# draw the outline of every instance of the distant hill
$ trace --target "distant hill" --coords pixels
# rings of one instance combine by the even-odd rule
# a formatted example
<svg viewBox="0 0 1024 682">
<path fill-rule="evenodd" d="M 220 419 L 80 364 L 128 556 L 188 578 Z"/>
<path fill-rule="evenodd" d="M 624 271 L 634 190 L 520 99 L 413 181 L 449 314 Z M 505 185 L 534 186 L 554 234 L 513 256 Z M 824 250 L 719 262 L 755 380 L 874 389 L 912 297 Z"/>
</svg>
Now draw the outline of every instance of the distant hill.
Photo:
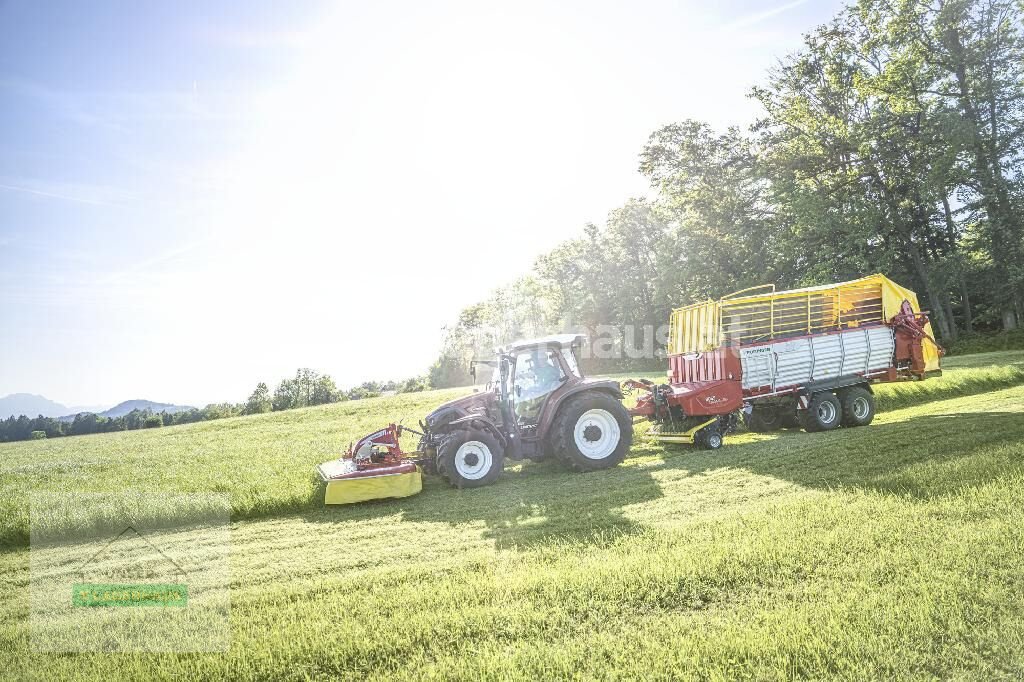
<svg viewBox="0 0 1024 682">
<path fill-rule="evenodd" d="M 16 393 L 0 398 L 0 419 L 5 419 L 11 416 L 17 417 L 22 415 L 32 418 L 39 416 L 58 418 L 63 421 L 72 421 L 77 413 L 90 412 L 106 417 L 116 417 L 125 415 L 134 410 L 149 410 L 154 413 L 163 412 L 174 413 L 194 409 L 190 406 L 185 406 L 138 399 L 125 401 L 105 411 L 99 406 L 68 407 L 39 395 L 23 393 Z"/>
<path fill-rule="evenodd" d="M 164 412 L 173 413 L 189 410 L 194 408 L 190 406 L 186 406 L 162 403 L 146 400 L 137 399 L 122 402 L 109 409 L 99 413 L 100 416 L 109 417 L 117 417 L 125 415 L 134 410 L 149 410 L 154 413 Z"/>
<path fill-rule="evenodd" d="M 5 419 L 11 416 L 18 416 L 23 415 L 34 418 L 40 415 L 47 417 L 57 417 L 68 413 L 69 408 L 62 404 L 50 400 L 40 395 L 17 393 L 0 398 L 0 419 Z"/>
</svg>

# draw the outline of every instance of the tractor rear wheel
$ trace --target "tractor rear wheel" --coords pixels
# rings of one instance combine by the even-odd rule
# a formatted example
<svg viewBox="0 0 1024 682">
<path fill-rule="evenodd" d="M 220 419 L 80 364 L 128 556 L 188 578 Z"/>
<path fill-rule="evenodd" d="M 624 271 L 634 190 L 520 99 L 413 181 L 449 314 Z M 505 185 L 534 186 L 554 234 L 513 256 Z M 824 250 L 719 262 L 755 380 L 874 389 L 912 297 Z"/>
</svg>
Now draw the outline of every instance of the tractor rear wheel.
<svg viewBox="0 0 1024 682">
<path fill-rule="evenodd" d="M 501 474 L 503 470 L 504 456 L 503 449 L 493 435 L 482 430 L 470 429 L 457 432 L 445 439 L 438 449 L 437 460 L 438 473 L 444 477 L 453 485 L 459 488 L 467 488 L 480 487 L 494 482 Z"/>
<path fill-rule="evenodd" d="M 814 395 L 811 399 L 806 410 L 800 411 L 800 417 L 804 430 L 808 432 L 816 432 L 832 430 L 840 426 L 842 419 L 842 408 L 839 400 L 832 392 L 821 392 Z"/>
<path fill-rule="evenodd" d="M 570 398 L 560 410 L 551 427 L 550 443 L 555 456 L 568 467 L 577 471 L 591 471 L 613 467 L 621 463 L 631 446 L 633 435 L 632 419 L 626 408 L 616 399 L 608 393 L 589 391 Z"/>
<path fill-rule="evenodd" d="M 865 426 L 872 422 L 875 412 L 875 401 L 871 392 L 859 385 L 842 391 L 840 397 L 842 408 L 842 425 L 846 427 Z"/>
</svg>

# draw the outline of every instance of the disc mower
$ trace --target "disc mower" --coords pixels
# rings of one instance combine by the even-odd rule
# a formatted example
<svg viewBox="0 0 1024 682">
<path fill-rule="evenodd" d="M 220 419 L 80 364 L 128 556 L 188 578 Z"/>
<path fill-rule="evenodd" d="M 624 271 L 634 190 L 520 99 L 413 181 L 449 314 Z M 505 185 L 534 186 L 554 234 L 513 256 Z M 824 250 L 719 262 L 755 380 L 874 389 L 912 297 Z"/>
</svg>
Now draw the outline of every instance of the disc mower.
<svg viewBox="0 0 1024 682">
<path fill-rule="evenodd" d="M 493 359 L 472 361 L 470 371 L 475 381 L 478 366 L 491 368 L 491 377 L 485 389 L 441 405 L 419 422 L 419 429 L 392 424 L 353 443 L 341 458 L 319 465 L 318 470 L 324 489 L 324 504 L 345 504 L 380 498 L 406 497 L 422 490 L 422 473 L 439 475 L 458 488 L 473 488 L 493 483 L 501 475 L 505 460 L 540 460 L 553 456 L 575 471 L 590 471 L 617 466 L 631 447 L 633 432 L 631 415 L 621 402 L 623 395 L 617 381 L 585 378 L 580 370 L 576 354 L 585 339 L 582 335 L 560 335 L 516 343 L 498 351 Z M 420 437 L 416 451 L 404 452 L 399 439 L 406 432 Z"/>
</svg>

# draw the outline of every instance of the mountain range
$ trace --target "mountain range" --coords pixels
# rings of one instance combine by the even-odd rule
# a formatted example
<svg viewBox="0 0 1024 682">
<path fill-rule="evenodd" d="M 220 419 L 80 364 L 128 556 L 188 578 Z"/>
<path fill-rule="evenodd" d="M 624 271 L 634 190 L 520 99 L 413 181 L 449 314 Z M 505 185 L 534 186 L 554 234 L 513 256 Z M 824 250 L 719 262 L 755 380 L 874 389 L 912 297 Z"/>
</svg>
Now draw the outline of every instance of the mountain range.
<svg viewBox="0 0 1024 682">
<path fill-rule="evenodd" d="M 177 412 L 194 408 L 188 406 L 184 406 L 138 399 L 125 401 L 106 410 L 101 406 L 77 406 L 69 407 L 48 399 L 43 396 L 25 393 L 17 393 L 0 398 L 0 419 L 5 419 L 10 416 L 24 415 L 33 418 L 39 415 L 72 420 L 77 413 L 90 412 L 106 417 L 116 417 L 126 415 L 134 409 L 141 410 L 148 409 L 156 414 L 162 411 Z"/>
</svg>

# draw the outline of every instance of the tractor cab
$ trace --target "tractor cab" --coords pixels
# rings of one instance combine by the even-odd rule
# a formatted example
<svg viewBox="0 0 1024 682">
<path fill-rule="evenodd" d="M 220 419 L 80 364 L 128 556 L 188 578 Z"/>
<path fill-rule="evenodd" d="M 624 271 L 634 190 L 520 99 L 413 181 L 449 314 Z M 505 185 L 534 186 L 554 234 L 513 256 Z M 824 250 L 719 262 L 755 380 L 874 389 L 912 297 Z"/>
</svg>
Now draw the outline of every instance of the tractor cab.
<svg viewBox="0 0 1024 682">
<path fill-rule="evenodd" d="M 509 425 L 515 424 L 518 429 L 532 430 L 536 428 L 548 398 L 565 385 L 580 382 L 583 378 L 576 355 L 586 338 L 581 335 L 564 334 L 525 341 L 520 341 L 498 351 L 494 360 L 474 360 L 470 368 L 471 375 L 476 379 L 476 365 L 485 365 L 492 368 L 491 380 L 487 383 L 487 390 L 494 393 Z"/>
<path fill-rule="evenodd" d="M 575 353 L 582 343 L 582 336 L 565 336 L 515 344 L 505 353 L 510 361 L 511 388 L 510 400 L 516 420 L 521 429 L 535 429 L 546 401 L 566 383 L 581 380 Z"/>
</svg>

